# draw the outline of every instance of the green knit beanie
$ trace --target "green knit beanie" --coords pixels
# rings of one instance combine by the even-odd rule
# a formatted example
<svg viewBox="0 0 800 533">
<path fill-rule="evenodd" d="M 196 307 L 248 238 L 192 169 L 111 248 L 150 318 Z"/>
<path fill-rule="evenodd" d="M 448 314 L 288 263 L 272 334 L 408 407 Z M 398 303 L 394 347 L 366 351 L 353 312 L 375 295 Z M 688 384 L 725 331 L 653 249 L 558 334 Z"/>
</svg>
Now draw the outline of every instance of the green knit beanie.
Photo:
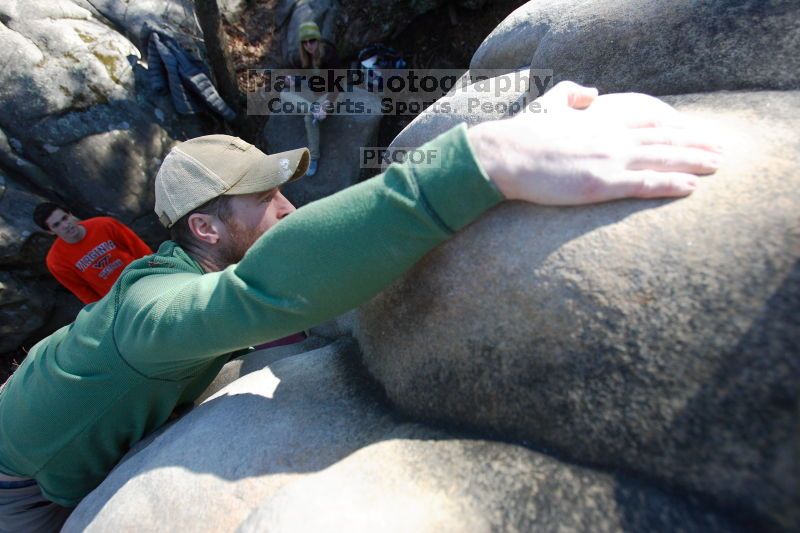
<svg viewBox="0 0 800 533">
<path fill-rule="evenodd" d="M 302 23 L 299 27 L 299 38 L 300 42 L 315 39 L 321 39 L 321 35 L 320 30 L 318 26 L 315 22 L 311 21 Z"/>
</svg>

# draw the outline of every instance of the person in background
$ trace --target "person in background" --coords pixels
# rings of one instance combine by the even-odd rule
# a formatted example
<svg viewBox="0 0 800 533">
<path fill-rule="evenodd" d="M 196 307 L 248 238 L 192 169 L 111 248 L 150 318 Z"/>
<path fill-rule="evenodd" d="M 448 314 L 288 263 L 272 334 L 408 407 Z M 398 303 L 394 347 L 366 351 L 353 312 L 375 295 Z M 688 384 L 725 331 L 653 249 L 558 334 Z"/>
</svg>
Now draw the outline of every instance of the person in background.
<svg viewBox="0 0 800 533">
<path fill-rule="evenodd" d="M 93 303 L 102 298 L 110 289 L 125 267 L 134 260 L 153 252 L 129 227 L 110 217 L 96 217 L 81 221 L 75 217 L 63 206 L 49 202 L 43 202 L 35 208 L 33 217 L 36 224 L 57 237 L 46 257 L 46 265 L 55 278 L 85 304 Z"/>
<path fill-rule="evenodd" d="M 282 91 L 280 95 L 283 102 L 289 102 L 295 105 L 297 109 L 312 108 L 310 113 L 305 114 L 304 119 L 307 141 L 311 159 L 306 175 L 311 176 L 317 173 L 320 156 L 320 141 L 319 122 L 324 121 L 338 97 L 338 91 L 322 94 L 311 91 L 307 86 L 295 87 L 293 77 L 289 76 L 289 90 Z M 304 74 L 308 76 L 321 74 L 325 70 L 338 68 L 338 58 L 334 45 L 322 39 L 320 30 L 317 24 L 313 22 L 305 22 L 300 25 L 298 33 L 299 37 L 299 55 L 292 67 L 308 71 Z"/>
</svg>

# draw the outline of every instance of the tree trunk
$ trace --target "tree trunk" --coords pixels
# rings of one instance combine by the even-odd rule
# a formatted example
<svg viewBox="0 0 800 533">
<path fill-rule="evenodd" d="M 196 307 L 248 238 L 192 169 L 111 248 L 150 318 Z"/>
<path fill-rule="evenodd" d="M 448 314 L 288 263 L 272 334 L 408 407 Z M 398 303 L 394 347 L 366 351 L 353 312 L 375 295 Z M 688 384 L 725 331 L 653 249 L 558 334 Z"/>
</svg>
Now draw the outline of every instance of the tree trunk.
<svg viewBox="0 0 800 533">
<path fill-rule="evenodd" d="M 241 104 L 242 94 L 239 89 L 235 71 L 228 50 L 227 38 L 222 25 L 220 12 L 216 0 L 194 0 L 195 11 L 204 37 L 206 52 L 220 95 L 230 105 L 237 115 L 231 125 L 236 134 L 248 141 L 254 143 L 258 128 L 254 121 L 249 120 Z"/>
</svg>

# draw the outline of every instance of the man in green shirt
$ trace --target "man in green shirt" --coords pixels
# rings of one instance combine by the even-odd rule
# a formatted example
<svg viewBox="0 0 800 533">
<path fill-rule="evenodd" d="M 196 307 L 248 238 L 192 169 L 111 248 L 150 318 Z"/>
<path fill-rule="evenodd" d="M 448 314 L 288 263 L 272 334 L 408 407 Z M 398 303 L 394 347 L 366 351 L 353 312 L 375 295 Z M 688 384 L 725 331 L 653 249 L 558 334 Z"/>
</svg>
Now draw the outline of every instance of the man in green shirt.
<svg viewBox="0 0 800 533">
<path fill-rule="evenodd" d="M 311 327 L 363 303 L 402 274 L 429 251 L 502 200 L 520 200 L 548 205 L 576 205 L 630 197 L 677 197 L 689 194 L 697 187 L 696 175 L 713 173 L 719 164 L 718 152 L 708 138 L 689 127 L 675 110 L 656 100 L 638 94 L 596 98 L 596 91 L 563 83 L 539 100 L 548 113 L 525 113 L 508 120 L 488 122 L 467 130 L 463 123 L 422 147 L 428 153 L 436 153 L 436 164 L 394 164 L 384 174 L 296 211 L 280 191 L 281 184 L 304 174 L 310 157 L 306 148 L 268 156 L 240 139 L 216 134 L 177 145 L 164 160 L 156 179 L 156 213 L 173 235 L 156 253 L 130 263 L 105 298 L 82 309 L 75 321 L 37 344 L 0 392 L 0 530 L 58 529 L 73 506 L 96 487 L 132 445 L 164 424 L 176 407 L 196 400 L 228 359 L 241 349 Z"/>
</svg>

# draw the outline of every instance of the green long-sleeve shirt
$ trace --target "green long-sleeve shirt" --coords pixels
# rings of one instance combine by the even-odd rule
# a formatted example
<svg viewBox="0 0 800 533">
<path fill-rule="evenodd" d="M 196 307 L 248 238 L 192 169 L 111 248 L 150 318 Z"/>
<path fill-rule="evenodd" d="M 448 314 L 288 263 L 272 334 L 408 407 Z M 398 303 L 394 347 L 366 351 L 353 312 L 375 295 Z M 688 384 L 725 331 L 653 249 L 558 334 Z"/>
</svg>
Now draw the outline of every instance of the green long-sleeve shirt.
<svg viewBox="0 0 800 533">
<path fill-rule="evenodd" d="M 393 165 L 382 175 L 302 208 L 280 222 L 258 239 L 240 262 L 220 272 L 207 273 L 181 248 L 168 240 L 155 254 L 130 263 L 107 296 L 82 310 L 75 321 L 37 344 L 0 393 L 0 472 L 35 478 L 47 499 L 71 507 L 97 486 L 132 445 L 162 425 L 176 406 L 196 399 L 235 350 L 281 337 L 329 319 L 366 301 L 392 282 L 428 252 L 503 198 L 476 162 L 462 124 L 423 147 L 439 155 L 430 165 Z"/>
</svg>

